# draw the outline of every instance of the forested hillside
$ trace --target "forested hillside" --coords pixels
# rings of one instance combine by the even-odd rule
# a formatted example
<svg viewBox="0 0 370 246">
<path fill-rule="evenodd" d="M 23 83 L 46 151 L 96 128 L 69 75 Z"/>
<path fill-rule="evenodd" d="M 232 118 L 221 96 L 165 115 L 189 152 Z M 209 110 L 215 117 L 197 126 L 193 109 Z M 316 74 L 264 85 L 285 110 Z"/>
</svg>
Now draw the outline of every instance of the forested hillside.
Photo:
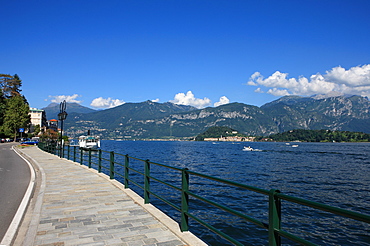
<svg viewBox="0 0 370 246">
<path fill-rule="evenodd" d="M 291 130 L 287 132 L 275 134 L 268 137 L 275 141 L 292 141 L 313 142 L 370 142 L 370 134 L 367 134 L 359 132 L 340 131 L 322 130 L 308 130 L 298 129 L 296 130 Z"/>
</svg>

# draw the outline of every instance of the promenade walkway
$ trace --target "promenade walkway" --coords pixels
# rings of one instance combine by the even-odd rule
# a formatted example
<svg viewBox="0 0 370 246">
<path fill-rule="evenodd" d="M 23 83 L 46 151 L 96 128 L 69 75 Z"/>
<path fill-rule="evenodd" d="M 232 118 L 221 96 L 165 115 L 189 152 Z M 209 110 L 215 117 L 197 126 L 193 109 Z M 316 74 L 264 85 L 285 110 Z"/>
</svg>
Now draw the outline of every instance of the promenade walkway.
<svg viewBox="0 0 370 246">
<path fill-rule="evenodd" d="M 42 151 L 35 147 L 25 147 L 18 150 L 34 167 L 38 176 L 37 187 L 24 220 L 13 245 L 46 245 L 50 246 L 75 245 L 156 245 L 160 246 L 191 245 L 207 245 L 189 232 L 180 232 L 178 224 L 151 205 L 143 203 L 143 199 L 129 189 L 123 189 L 123 185 L 105 175 L 73 162 Z"/>
</svg>

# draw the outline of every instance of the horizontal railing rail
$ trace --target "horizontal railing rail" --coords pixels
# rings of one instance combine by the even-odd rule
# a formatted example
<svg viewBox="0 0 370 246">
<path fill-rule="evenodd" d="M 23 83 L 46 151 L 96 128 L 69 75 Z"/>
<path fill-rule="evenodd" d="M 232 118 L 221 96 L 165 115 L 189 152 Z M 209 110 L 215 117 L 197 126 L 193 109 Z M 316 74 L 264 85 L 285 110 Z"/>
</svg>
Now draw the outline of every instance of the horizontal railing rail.
<svg viewBox="0 0 370 246">
<path fill-rule="evenodd" d="M 55 154 L 80 163 L 96 169 L 100 172 L 105 172 L 111 179 L 118 178 L 123 183 L 125 188 L 129 188 L 131 184 L 142 190 L 145 203 L 150 203 L 152 197 L 154 197 L 180 212 L 180 229 L 183 231 L 189 231 L 189 218 L 193 220 L 233 244 L 238 245 L 243 245 L 240 241 L 236 240 L 219 229 L 203 220 L 189 211 L 189 197 L 224 211 L 228 214 L 236 216 L 241 219 L 254 224 L 262 228 L 267 230 L 269 245 L 281 245 L 282 237 L 297 243 L 304 245 L 316 245 L 305 239 L 292 234 L 286 231 L 281 228 L 281 212 L 282 208 L 281 203 L 282 200 L 327 212 L 333 214 L 370 224 L 370 216 L 368 215 L 331 206 L 287 195 L 282 193 L 278 190 L 267 190 L 203 174 L 189 170 L 186 168 L 179 168 L 142 159 L 109 151 L 105 151 L 100 149 L 96 151 L 89 150 L 85 151 L 74 146 L 72 148 L 64 146 L 58 149 L 54 143 L 40 142 L 39 148 L 50 153 Z M 197 194 L 189 189 L 190 185 L 190 176 L 204 179 L 240 189 L 254 192 L 268 197 L 268 222 L 261 221 L 246 214 Z M 153 181 L 165 186 L 179 193 L 181 198 L 178 205 L 157 193 L 152 190 L 151 183 Z M 151 169 L 155 167 L 178 172 L 179 180 L 166 181 L 152 175 Z M 136 178 L 142 177 L 141 184 Z M 134 165 L 130 162 L 139 162 Z M 138 165 L 141 169 L 133 167 Z M 172 183 L 180 184 L 179 186 Z"/>
</svg>

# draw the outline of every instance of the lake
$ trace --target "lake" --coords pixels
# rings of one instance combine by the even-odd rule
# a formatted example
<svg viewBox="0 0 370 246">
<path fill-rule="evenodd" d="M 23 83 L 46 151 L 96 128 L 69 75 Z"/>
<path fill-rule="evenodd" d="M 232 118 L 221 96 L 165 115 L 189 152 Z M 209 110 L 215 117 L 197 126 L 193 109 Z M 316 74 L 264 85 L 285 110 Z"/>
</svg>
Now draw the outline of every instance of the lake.
<svg viewBox="0 0 370 246">
<path fill-rule="evenodd" d="M 277 189 L 286 194 L 370 215 L 370 143 L 275 143 L 252 142 L 248 143 L 173 141 L 110 141 L 102 141 L 102 149 L 128 155 L 142 159 L 182 168 L 187 168 L 193 171 L 265 189 Z M 282 208 L 282 228 L 319 245 L 370 245 L 370 225 L 352 220 L 311 209 L 307 209 L 283 201 Z M 211 182 L 198 179 L 190 179 L 190 190 L 247 214 L 255 218 L 266 222 L 268 206 L 266 197 L 252 192 L 217 185 Z M 214 209 L 198 202 L 190 205 L 190 211 L 214 226 L 231 235 L 246 245 L 267 245 L 267 232 L 263 229 Z M 190 230 L 210 245 L 226 245 L 230 244 L 202 227 L 194 221 L 190 221 Z M 159 208 L 168 212 L 170 216 L 179 221 L 178 212 L 171 211 L 170 207 L 157 200 L 153 199 L 152 203 Z M 153 173 L 157 172 L 160 178 L 168 177 L 168 181 L 177 180 L 180 176 L 153 169 Z M 172 200 L 178 202 L 181 197 L 158 187 L 158 192 Z M 243 146 L 249 146 L 262 151 L 243 151 Z M 131 188 L 142 196 L 142 191 L 131 184 Z M 284 245 L 294 245 L 291 241 L 282 240 Z"/>
</svg>

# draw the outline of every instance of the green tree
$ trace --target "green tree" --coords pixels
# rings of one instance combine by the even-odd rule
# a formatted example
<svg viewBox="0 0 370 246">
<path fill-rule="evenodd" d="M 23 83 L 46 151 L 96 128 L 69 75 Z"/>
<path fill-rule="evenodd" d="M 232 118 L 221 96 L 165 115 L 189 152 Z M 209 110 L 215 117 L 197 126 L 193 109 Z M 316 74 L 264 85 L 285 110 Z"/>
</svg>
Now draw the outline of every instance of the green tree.
<svg viewBox="0 0 370 246">
<path fill-rule="evenodd" d="M 0 88 L 0 126 L 2 126 L 4 121 L 4 117 L 6 106 L 6 102 L 4 97 L 3 94 L 2 90 Z"/>
<path fill-rule="evenodd" d="M 219 138 L 223 136 L 224 137 L 229 136 L 248 137 L 244 134 L 238 133 L 232 133 L 236 131 L 236 130 L 226 126 L 215 126 L 208 128 L 206 131 L 198 135 L 195 139 L 197 141 L 203 141 L 205 137 L 206 138 Z"/>
<path fill-rule="evenodd" d="M 0 80 L 1 88 L 5 97 L 8 98 L 10 98 L 16 96 L 21 96 L 21 91 L 20 87 L 22 86 L 22 81 L 16 73 L 14 76 L 12 76 L 5 74 L 0 74 Z"/>
<path fill-rule="evenodd" d="M 6 137 L 5 133 L 4 132 L 3 127 L 2 127 L 4 123 L 4 118 L 6 107 L 6 102 L 4 97 L 3 96 L 1 88 L 0 90 L 0 137 Z"/>
<path fill-rule="evenodd" d="M 58 133 L 50 129 L 48 129 L 41 135 L 41 139 L 44 141 L 46 140 L 53 141 L 57 141 L 57 139 L 59 139 Z"/>
<path fill-rule="evenodd" d="M 6 108 L 4 116 L 4 121 L 3 128 L 4 132 L 10 135 L 14 135 L 14 140 L 16 140 L 17 134 L 19 128 L 26 128 L 30 124 L 29 105 L 24 101 L 24 97 L 22 96 L 14 96 L 6 100 Z"/>
<path fill-rule="evenodd" d="M 41 129 L 40 125 L 38 123 L 34 128 L 34 135 L 36 136 L 40 133 Z"/>
</svg>

